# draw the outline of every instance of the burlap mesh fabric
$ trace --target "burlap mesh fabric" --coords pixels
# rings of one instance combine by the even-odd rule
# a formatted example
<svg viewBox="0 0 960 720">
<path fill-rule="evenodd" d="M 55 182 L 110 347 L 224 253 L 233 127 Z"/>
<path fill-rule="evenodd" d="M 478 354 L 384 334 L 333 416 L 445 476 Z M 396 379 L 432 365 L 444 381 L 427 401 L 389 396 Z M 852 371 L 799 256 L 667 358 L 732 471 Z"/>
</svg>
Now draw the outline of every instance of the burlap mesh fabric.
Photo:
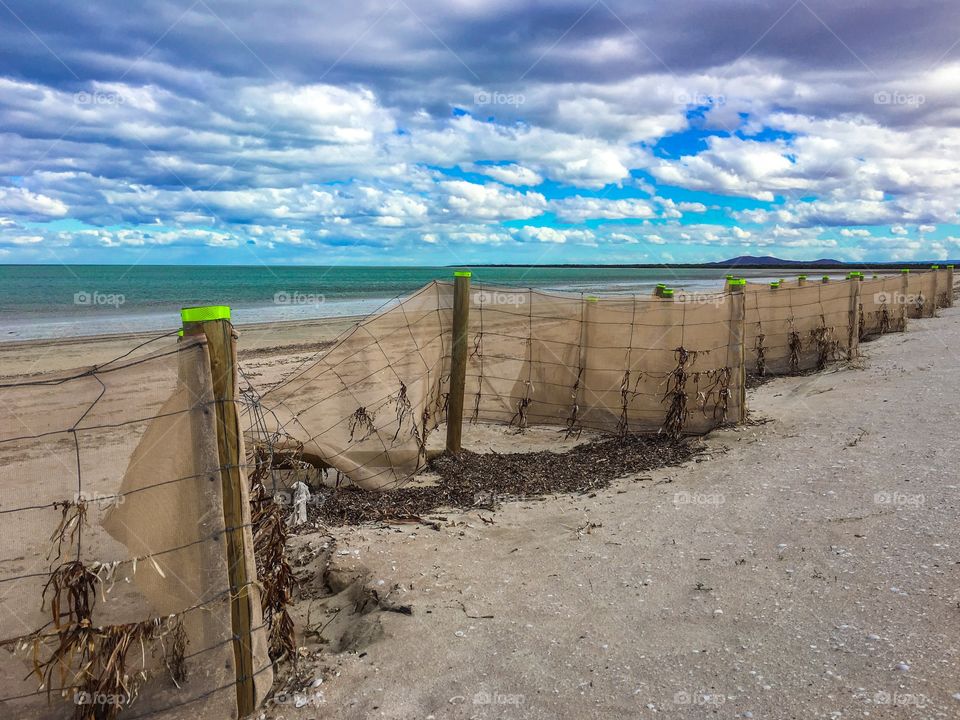
<svg viewBox="0 0 960 720">
<path fill-rule="evenodd" d="M 934 300 L 937 296 L 938 278 L 938 272 L 933 271 L 929 272 L 914 272 L 906 273 L 907 281 L 904 301 L 906 306 L 908 318 L 926 318 L 933 317 L 935 310 Z"/>
<path fill-rule="evenodd" d="M 860 322 L 859 330 L 861 339 L 869 339 L 890 332 L 902 331 L 905 327 L 907 316 L 907 303 L 904 291 L 906 278 L 896 275 L 861 281 L 860 294 Z"/>
<path fill-rule="evenodd" d="M 555 425 L 573 432 L 586 428 L 615 432 L 656 432 L 661 428 L 676 392 L 671 374 L 683 360 L 684 432 L 699 432 L 742 418 L 740 338 L 731 331 L 732 303 L 725 293 L 689 302 L 627 296 L 592 298 L 573 293 L 555 293 L 507 287 L 476 286 L 471 290 L 464 420 L 511 424 L 520 429 L 529 424 Z M 260 398 L 272 434 L 281 430 L 309 456 L 314 456 L 364 488 L 388 488 L 408 480 L 426 461 L 426 438 L 444 421 L 449 384 L 452 284 L 431 284 L 380 313 L 362 321 L 332 348 Z"/>
<path fill-rule="evenodd" d="M 105 631 L 125 624 L 168 623 L 167 630 L 179 624 L 186 644 L 180 654 L 186 673 L 174 681 L 169 663 L 176 658 L 173 632 L 140 642 L 127 652 L 125 667 L 137 697 L 123 709 L 121 717 L 228 718 L 236 716 L 236 690 L 221 485 L 209 361 L 204 341 L 165 339 L 140 352 L 96 369 L 11 380 L 0 387 L 0 485 L 3 489 L 0 531 L 7 544 L 0 567 L 0 639 L 7 641 L 0 650 L 0 693 L 5 717 L 71 718 L 77 701 L 85 701 L 73 692 L 74 664 L 66 663 L 54 672 L 50 698 L 31 672 L 34 649 L 40 662 L 50 657 L 59 640 L 51 615 L 50 590 L 44 603 L 44 589 L 54 569 L 77 560 L 99 576 L 90 623 Z M 261 698 L 271 682 L 270 664 L 259 627 L 254 652 Z M 61 524 L 83 506 L 87 521 L 69 523 L 64 533 Z"/>
<path fill-rule="evenodd" d="M 425 462 L 427 436 L 444 420 L 449 378 L 449 338 L 452 310 L 452 289 L 449 283 L 432 283 L 383 311 L 361 321 L 332 348 L 293 373 L 285 382 L 261 396 L 261 407 L 270 433 L 281 431 L 303 446 L 304 454 L 317 457 L 363 487 L 388 487 L 408 477 Z"/>
<path fill-rule="evenodd" d="M 858 281 L 845 280 L 775 288 L 760 286 L 748 287 L 746 294 L 745 331 L 746 365 L 748 373 L 759 375 L 789 374 L 817 368 L 824 361 L 829 362 L 846 356 L 851 348 L 851 323 L 856 316 L 852 294 Z M 852 340 L 855 344 L 858 338 L 855 332 Z"/>
<path fill-rule="evenodd" d="M 465 413 L 468 419 L 508 423 L 520 428 L 528 424 L 558 425 L 572 431 L 591 429 L 612 432 L 657 432 L 664 422 L 672 374 L 684 354 L 689 412 L 683 429 L 696 434 L 740 417 L 739 356 L 731 342 L 731 303 L 728 295 L 718 294 L 687 302 L 644 296 L 594 296 L 503 288 L 480 288 L 472 293 L 470 317 L 470 352 L 467 372 Z"/>
</svg>

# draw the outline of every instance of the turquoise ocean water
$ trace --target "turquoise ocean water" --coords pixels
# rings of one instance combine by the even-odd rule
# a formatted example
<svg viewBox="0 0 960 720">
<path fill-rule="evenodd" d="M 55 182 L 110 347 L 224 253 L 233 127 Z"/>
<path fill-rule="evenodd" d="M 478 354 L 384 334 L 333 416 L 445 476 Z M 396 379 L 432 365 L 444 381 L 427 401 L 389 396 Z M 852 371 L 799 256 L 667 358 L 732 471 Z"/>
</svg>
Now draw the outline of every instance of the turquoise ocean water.
<svg viewBox="0 0 960 720">
<path fill-rule="evenodd" d="M 184 266 L 0 265 L 0 342 L 6 341 L 173 329 L 179 326 L 179 309 L 187 305 L 230 304 L 235 324 L 367 314 L 397 296 L 404 295 L 435 279 L 450 279 L 454 269 L 443 267 L 348 267 Z M 726 269 L 549 268 L 545 267 L 499 268 L 473 268 L 474 282 L 592 293 L 648 292 L 658 281 L 689 290 L 720 289 Z M 772 277 L 769 270 L 737 271 L 758 278 Z"/>
</svg>

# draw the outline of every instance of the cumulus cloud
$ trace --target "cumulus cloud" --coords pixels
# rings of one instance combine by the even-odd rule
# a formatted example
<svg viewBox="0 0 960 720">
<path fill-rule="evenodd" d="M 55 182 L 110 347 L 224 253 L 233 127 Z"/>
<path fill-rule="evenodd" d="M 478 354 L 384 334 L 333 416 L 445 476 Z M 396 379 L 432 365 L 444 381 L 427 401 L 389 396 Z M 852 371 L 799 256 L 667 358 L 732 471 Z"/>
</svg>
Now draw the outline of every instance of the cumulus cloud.
<svg viewBox="0 0 960 720">
<path fill-rule="evenodd" d="M 960 6 L 944 3 L 919 11 L 892 0 L 875 1 L 867 15 L 858 7 L 818 0 L 793 5 L 717 0 L 709 23 L 702 22 L 700 4 L 676 1 L 652 14 L 625 0 L 597 4 L 415 1 L 387 6 L 368 0 L 343 5 L 299 6 L 294 24 L 285 0 L 266 0 L 254 10 L 204 2 L 185 9 L 164 0 L 133 10 L 118 0 L 64 5 L 45 0 L 10 0 L 10 9 L 24 22 L 0 24 L 6 61 L 0 75 L 0 241 L 5 259 L 36 259 L 43 250 L 217 247 L 308 253 L 348 246 L 373 258 L 386 249 L 414 259 L 419 244 L 443 249 L 540 243 L 566 247 L 608 243 L 628 249 L 632 240 L 688 247 L 726 247 L 871 253 L 877 258 L 940 256 L 954 244 L 924 238 L 940 229 L 956 238 L 960 189 L 960 62 L 951 52 Z M 903 242 L 915 227 L 919 247 Z M 103 17 L 110 17 L 112 33 L 102 33 Z"/>
<path fill-rule="evenodd" d="M 647 201 L 639 199 L 624 199 L 614 200 L 598 198 L 577 196 L 555 201 L 550 204 L 550 208 L 561 221 L 568 222 L 581 222 L 588 219 L 605 219 L 650 218 L 655 216 L 655 210 Z"/>
<path fill-rule="evenodd" d="M 524 186 L 535 186 L 540 184 L 545 180 L 542 176 L 529 168 L 519 165 L 511 163 L 511 164 L 491 166 L 480 166 L 477 171 L 507 185 Z"/>
</svg>

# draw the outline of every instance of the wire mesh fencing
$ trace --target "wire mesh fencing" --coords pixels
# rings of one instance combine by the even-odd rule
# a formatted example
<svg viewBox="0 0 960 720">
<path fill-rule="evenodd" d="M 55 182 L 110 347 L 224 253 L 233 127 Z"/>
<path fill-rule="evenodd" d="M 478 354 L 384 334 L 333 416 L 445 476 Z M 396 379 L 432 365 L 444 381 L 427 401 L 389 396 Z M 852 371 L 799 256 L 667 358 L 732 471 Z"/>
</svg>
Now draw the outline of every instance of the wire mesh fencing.
<svg viewBox="0 0 960 720">
<path fill-rule="evenodd" d="M 853 330 L 858 300 L 859 283 L 855 281 L 842 281 L 800 286 L 748 288 L 745 317 L 747 366 L 751 373 L 759 376 L 797 373 L 812 369 L 822 369 L 827 363 L 855 354 L 858 337 Z"/>
<path fill-rule="evenodd" d="M 934 268 L 928 271 L 902 273 L 867 279 L 857 272 L 845 279 L 784 280 L 767 283 L 748 283 L 746 287 L 746 370 L 752 376 L 787 375 L 822 369 L 830 362 L 857 357 L 859 343 L 892 332 L 904 332 L 909 318 L 933 317 L 936 307 L 949 307 L 952 303 L 953 268 Z"/>
<path fill-rule="evenodd" d="M 249 513 L 239 526 L 227 526 L 224 513 L 223 465 L 218 452 L 216 409 L 207 344 L 203 337 L 159 337 L 108 364 L 70 373 L 47 374 L 0 384 L 0 534 L 6 543 L 0 568 L 0 703 L 5 717 L 97 719 L 156 717 L 236 718 L 239 684 L 252 685 L 262 698 L 273 681 L 256 583 L 246 589 L 251 602 L 252 632 L 239 640 L 232 624 L 231 604 L 244 589 L 231 586 L 226 544 L 229 533 L 251 536 Z M 250 678 L 239 673 L 236 657 L 238 642 L 246 643 L 253 661 Z"/>
<path fill-rule="evenodd" d="M 527 289 L 479 286 L 470 293 L 467 361 L 464 404 L 467 421 L 505 423 L 521 431 L 529 424 L 557 425 L 565 434 L 594 429 L 624 434 L 634 432 L 699 433 L 726 422 L 743 419 L 742 294 L 718 293 L 703 297 L 669 300 L 647 296 L 591 297 L 573 293 L 552 293 Z M 446 419 L 450 390 L 453 285 L 436 281 L 380 313 L 365 319 L 330 349 L 259 399 L 267 426 L 250 421 L 254 441 L 282 433 L 306 457 L 331 468 L 364 488 L 385 488 L 405 482 L 426 463 L 430 436 Z"/>
</svg>

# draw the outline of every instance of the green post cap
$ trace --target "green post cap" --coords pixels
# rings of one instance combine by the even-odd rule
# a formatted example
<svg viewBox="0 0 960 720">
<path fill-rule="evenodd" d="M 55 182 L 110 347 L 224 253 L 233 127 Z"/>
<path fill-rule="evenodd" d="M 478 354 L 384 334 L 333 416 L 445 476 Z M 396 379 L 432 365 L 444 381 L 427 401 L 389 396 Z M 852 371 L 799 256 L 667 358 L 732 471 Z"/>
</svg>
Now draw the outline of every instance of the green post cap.
<svg viewBox="0 0 960 720">
<path fill-rule="evenodd" d="M 465 277 L 469 278 L 473 276 L 471 271 L 455 271 L 454 273 L 454 277 Z"/>
<path fill-rule="evenodd" d="M 204 306 L 200 307 L 183 308 L 181 311 L 181 319 L 183 323 L 191 323 L 225 319 L 229 320 L 231 316 L 231 310 L 229 306 Z"/>
<path fill-rule="evenodd" d="M 772 281 L 774 282 L 770 282 L 770 288 L 772 289 L 776 289 L 780 287 L 780 282 L 778 281 Z"/>
<path fill-rule="evenodd" d="M 587 302 L 598 302 L 599 298 L 595 296 L 586 296 L 586 298 L 585 298 Z"/>
<path fill-rule="evenodd" d="M 907 274 L 911 271 L 908 269 L 901 269 L 901 273 L 906 274 Z"/>
<path fill-rule="evenodd" d="M 937 270 L 939 269 L 939 265 L 931 265 L 931 269 L 933 270 Z"/>
<path fill-rule="evenodd" d="M 805 280 L 807 279 L 807 275 L 799 275 L 798 278 L 800 280 Z"/>
<path fill-rule="evenodd" d="M 828 275 L 824 275 L 823 277 L 822 275 L 822 282 L 829 282 L 830 278 Z"/>
<path fill-rule="evenodd" d="M 662 288 L 660 296 L 664 298 L 673 298 L 674 294 L 674 290 L 671 288 Z"/>
<path fill-rule="evenodd" d="M 948 264 L 947 266 L 946 264 L 946 268 L 950 269 L 954 269 L 955 265 L 953 264 Z"/>
<path fill-rule="evenodd" d="M 747 282 L 746 279 L 740 278 L 732 278 L 729 284 L 732 286 L 745 286 Z"/>
</svg>

